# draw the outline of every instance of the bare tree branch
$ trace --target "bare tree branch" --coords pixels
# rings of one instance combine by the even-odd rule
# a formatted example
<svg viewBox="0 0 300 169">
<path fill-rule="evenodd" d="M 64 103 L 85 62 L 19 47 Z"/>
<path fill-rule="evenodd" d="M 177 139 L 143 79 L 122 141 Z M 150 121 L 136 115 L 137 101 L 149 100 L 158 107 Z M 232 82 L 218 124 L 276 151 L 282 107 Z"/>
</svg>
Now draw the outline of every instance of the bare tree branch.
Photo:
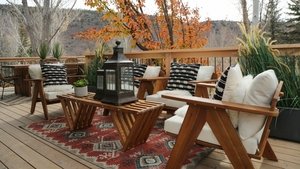
<svg viewBox="0 0 300 169">
<path fill-rule="evenodd" d="M 37 0 L 33 0 L 38 8 L 39 12 L 43 11 L 42 10 L 42 8 L 40 4 Z M 27 2 L 27 0 L 26 0 L 26 4 Z M 24 0 L 22 0 L 22 1 L 23 1 Z"/>
<path fill-rule="evenodd" d="M 61 28 L 66 20 L 68 16 L 72 11 L 74 7 L 77 2 L 77 0 L 75 0 L 72 6 L 67 13 L 67 15 L 65 15 L 65 16 L 60 23 L 58 27 L 55 31 L 52 36 L 49 40 L 49 42 L 54 38 Z"/>
<path fill-rule="evenodd" d="M 19 10 L 15 4 L 8 0 L 6 0 L 15 10 L 18 14 L 19 15 L 23 18 L 22 19 L 25 23 L 26 25 L 27 21 L 26 18 L 24 16 L 20 10 Z"/>
</svg>

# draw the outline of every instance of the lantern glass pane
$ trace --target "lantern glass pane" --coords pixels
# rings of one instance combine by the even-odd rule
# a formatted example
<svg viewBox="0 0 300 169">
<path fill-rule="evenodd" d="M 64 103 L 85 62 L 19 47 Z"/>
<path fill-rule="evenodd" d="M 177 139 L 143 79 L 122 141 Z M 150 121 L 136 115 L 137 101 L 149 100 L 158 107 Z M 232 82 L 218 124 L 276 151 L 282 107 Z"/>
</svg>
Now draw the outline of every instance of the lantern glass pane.
<svg viewBox="0 0 300 169">
<path fill-rule="evenodd" d="M 104 71 L 105 70 L 101 69 L 99 71 L 98 69 L 97 76 L 97 89 L 103 90 L 104 88 L 104 84 L 103 86 L 104 82 Z"/>
<path fill-rule="evenodd" d="M 133 68 L 131 67 L 121 67 L 121 90 L 133 90 Z"/>
<path fill-rule="evenodd" d="M 99 75 L 97 77 L 97 89 L 99 89 L 103 90 L 103 76 Z"/>
<path fill-rule="evenodd" d="M 109 90 L 116 90 L 116 83 L 115 79 L 116 73 L 115 75 L 115 70 L 111 69 L 107 69 L 105 73 L 106 73 L 106 89 Z"/>
</svg>

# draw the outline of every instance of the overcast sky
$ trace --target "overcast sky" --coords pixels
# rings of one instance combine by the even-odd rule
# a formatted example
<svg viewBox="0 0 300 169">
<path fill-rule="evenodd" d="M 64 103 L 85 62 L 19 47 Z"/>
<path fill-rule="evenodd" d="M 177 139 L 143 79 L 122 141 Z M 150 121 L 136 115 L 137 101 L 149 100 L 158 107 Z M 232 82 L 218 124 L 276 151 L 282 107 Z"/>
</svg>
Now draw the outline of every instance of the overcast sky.
<svg viewBox="0 0 300 169">
<path fill-rule="evenodd" d="M 212 20 L 226 20 L 241 21 L 242 17 L 239 2 L 241 1 L 239 0 L 183 0 L 184 2 L 188 2 L 191 7 L 198 7 L 200 10 L 200 15 L 202 20 L 206 19 L 208 17 Z M 286 17 L 285 11 L 286 13 L 287 11 L 287 3 L 291 0 L 279 0 L 280 2 L 280 8 L 282 8 L 282 17 Z M 79 8 L 90 9 L 90 8 L 84 5 L 85 0 L 77 0 L 76 8 Z M 146 2 L 149 2 L 146 7 L 149 6 L 149 7 L 153 7 L 154 1 L 155 0 L 146 0 Z M 6 0 L 0 0 L 0 4 L 6 3 Z M 148 8 L 149 13 L 153 12 L 153 8 Z M 247 0 L 247 1 L 251 7 L 252 0 Z M 252 8 L 250 8 L 249 13 L 251 16 L 252 12 Z M 21 2 L 21 0 L 10 0 L 12 1 Z M 73 0 L 69 0 L 70 4 Z"/>
</svg>

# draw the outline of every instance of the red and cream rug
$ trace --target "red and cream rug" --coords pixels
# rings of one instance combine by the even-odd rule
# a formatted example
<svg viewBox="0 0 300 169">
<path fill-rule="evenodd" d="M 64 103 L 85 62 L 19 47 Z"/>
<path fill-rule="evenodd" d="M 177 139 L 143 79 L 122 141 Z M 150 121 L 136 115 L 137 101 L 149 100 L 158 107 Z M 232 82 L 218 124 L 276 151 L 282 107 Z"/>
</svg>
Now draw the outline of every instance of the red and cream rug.
<svg viewBox="0 0 300 169">
<path fill-rule="evenodd" d="M 99 114 L 95 114 L 92 127 L 71 132 L 66 125 L 64 117 L 60 117 L 47 121 L 36 122 L 22 128 L 47 141 L 73 154 L 102 168 L 121 169 L 142 169 L 146 168 L 157 169 L 163 169 L 166 165 L 175 142 L 175 138 L 169 135 L 163 131 L 163 121 L 158 121 L 156 125 L 153 129 L 146 143 L 131 149 L 124 152 L 121 151 L 122 147 L 117 130 L 114 127 L 111 116 L 103 116 Z M 198 164 L 200 160 L 207 156 L 213 149 L 195 145 L 191 150 L 188 158 L 185 162 L 185 168 L 193 168 Z"/>
</svg>

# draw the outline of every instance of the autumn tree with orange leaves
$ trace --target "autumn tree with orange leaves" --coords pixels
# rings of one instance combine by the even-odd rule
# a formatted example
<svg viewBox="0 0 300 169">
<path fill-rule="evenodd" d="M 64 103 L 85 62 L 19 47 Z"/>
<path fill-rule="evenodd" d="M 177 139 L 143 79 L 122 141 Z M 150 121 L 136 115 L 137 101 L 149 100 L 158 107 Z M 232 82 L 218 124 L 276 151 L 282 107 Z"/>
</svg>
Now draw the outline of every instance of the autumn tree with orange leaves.
<svg viewBox="0 0 300 169">
<path fill-rule="evenodd" d="M 167 49 L 197 48 L 201 48 L 207 43 L 206 32 L 210 29 L 211 25 L 210 21 L 208 19 L 204 22 L 200 22 L 199 10 L 198 8 L 192 9 L 185 3 L 181 0 L 155 0 L 156 7 L 151 7 L 159 10 L 155 14 L 149 15 L 144 12 L 146 7 L 145 4 L 145 0 L 86 0 L 86 5 L 95 8 L 100 12 L 103 13 L 102 19 L 110 23 L 100 29 L 91 28 L 83 32 L 78 33 L 77 36 L 85 39 L 96 40 L 100 38 L 105 41 L 109 41 L 113 38 L 131 36 L 134 44 L 138 46 L 142 50 Z"/>
</svg>

